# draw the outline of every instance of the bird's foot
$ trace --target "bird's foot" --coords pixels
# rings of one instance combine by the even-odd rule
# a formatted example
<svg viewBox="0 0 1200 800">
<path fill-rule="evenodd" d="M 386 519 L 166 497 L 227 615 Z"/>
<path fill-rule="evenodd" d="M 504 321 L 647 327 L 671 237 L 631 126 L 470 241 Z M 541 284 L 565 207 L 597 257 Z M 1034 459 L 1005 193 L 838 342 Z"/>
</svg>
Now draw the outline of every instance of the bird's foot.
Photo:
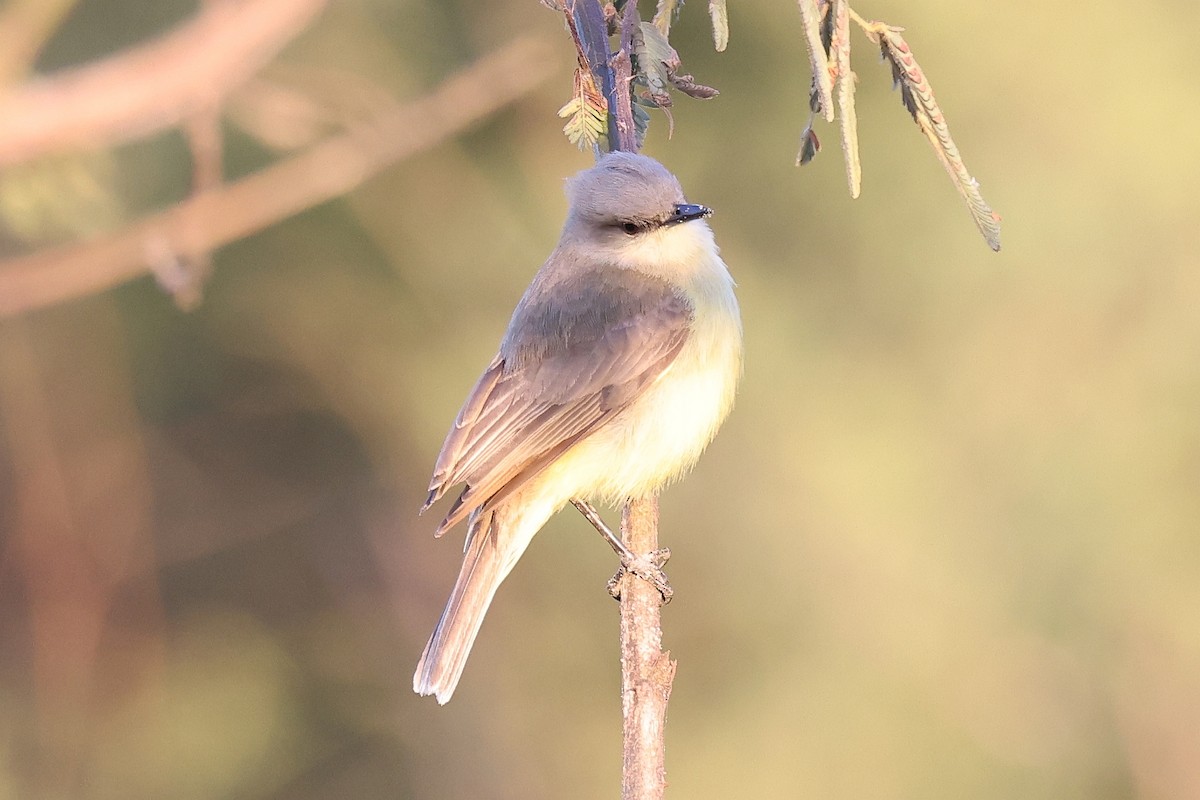
<svg viewBox="0 0 1200 800">
<path fill-rule="evenodd" d="M 620 600 L 620 583 L 623 576 L 628 573 L 648 582 L 656 588 L 661 596 L 663 605 L 669 603 L 673 595 L 673 590 L 662 568 L 670 557 L 670 548 L 662 548 L 641 556 L 635 555 L 603 521 L 594 507 L 588 502 L 573 498 L 571 502 L 610 545 L 620 558 L 621 566 L 607 584 L 608 591 L 614 599 Z"/>
<path fill-rule="evenodd" d="M 673 590 L 663 568 L 671 556 L 670 548 L 662 548 L 641 556 L 635 556 L 627 551 L 621 555 L 621 565 L 607 584 L 608 591 L 613 598 L 619 601 L 621 597 L 621 580 L 627 572 L 651 584 L 660 594 L 663 605 L 669 603 L 673 596 Z"/>
</svg>

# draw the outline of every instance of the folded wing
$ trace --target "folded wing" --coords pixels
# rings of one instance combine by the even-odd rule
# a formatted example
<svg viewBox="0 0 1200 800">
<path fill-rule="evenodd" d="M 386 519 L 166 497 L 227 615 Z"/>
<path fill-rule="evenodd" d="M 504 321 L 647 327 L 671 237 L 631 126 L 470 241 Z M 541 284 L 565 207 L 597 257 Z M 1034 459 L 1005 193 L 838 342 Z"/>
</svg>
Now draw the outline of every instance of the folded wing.
<svg viewBox="0 0 1200 800">
<path fill-rule="evenodd" d="M 425 509 L 458 483 L 467 484 L 438 528 L 438 536 L 477 509 L 492 509 L 571 448 L 627 408 L 670 368 L 690 333 L 692 305 L 665 281 L 631 270 L 612 267 L 573 274 L 567 282 L 536 281 L 518 307 L 500 351 L 469 394 L 444 444 L 436 464 Z"/>
</svg>

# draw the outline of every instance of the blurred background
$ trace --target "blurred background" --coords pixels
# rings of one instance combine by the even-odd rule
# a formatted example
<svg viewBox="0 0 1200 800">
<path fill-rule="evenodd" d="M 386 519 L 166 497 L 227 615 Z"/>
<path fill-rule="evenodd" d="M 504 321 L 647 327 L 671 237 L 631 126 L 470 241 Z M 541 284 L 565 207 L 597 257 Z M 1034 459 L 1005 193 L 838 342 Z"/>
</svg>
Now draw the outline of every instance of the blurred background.
<svg viewBox="0 0 1200 800">
<path fill-rule="evenodd" d="M 712 224 L 738 284 L 746 328 L 746 371 L 736 410 L 694 474 L 662 497 L 662 533 L 677 599 L 664 611 L 665 645 L 679 662 L 668 726 L 669 797 L 1172 799 L 1200 798 L 1200 271 L 1196 267 L 1200 98 L 1197 3 L 1096 0 L 1082 17 L 1068 5 L 911 2 L 855 4 L 861 15 L 903 25 L 987 201 L 1004 216 L 1003 252 L 992 254 L 895 92 L 874 47 L 854 31 L 864 193 L 849 200 L 834 127 L 818 126 L 826 151 L 801 171 L 792 164 L 807 114 L 808 67 L 795 3 L 730 3 L 730 48 L 714 54 L 704 4 L 689 3 L 671 34 L 689 72 L 722 91 L 715 101 L 676 100 L 674 138 L 656 113 L 645 150 L 678 174 L 691 199 L 716 209 Z M 552 520 L 501 591 L 451 705 L 412 695 L 410 674 L 458 571 L 462 530 L 434 541 L 435 518 L 415 516 L 446 428 L 495 347 L 519 294 L 556 239 L 565 211 L 561 180 L 591 163 L 564 139 L 556 112 L 571 96 L 573 53 L 560 16 L 534 2 L 338 0 L 226 96 L 217 130 L 226 181 L 271 168 L 389 103 L 402 106 L 520 36 L 544 42 L 536 86 L 485 119 L 375 174 L 350 192 L 214 250 L 198 304 L 145 275 L 0 317 L 0 798 L 603 798 L 617 795 L 621 752 L 617 609 L 603 587 L 616 566 L 611 552 L 574 512 Z M 4 166 L 0 186 L 0 293 L 21 257 L 112 234 L 185 200 L 196 183 L 196 136 L 175 125 L 100 146 L 60 150 Z M 3 90 L 148 43 L 229 1 L 10 0 L 0 8 Z M 201 273 L 206 257 L 150 240 L 166 265 Z"/>
</svg>

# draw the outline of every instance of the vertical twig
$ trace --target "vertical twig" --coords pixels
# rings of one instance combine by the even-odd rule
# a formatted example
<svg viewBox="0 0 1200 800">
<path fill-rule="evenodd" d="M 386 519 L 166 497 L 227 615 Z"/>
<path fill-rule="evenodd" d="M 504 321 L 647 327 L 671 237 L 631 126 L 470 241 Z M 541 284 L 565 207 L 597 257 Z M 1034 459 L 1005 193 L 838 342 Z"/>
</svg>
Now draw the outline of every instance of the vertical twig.
<svg viewBox="0 0 1200 800">
<path fill-rule="evenodd" d="M 671 691 L 676 665 L 662 649 L 661 612 L 663 598 L 658 589 L 647 581 L 626 572 L 621 584 L 621 642 L 623 739 L 622 800 L 661 800 L 665 790 L 665 730 L 667 705 Z M 627 0 L 622 12 L 620 27 L 620 48 L 612 59 L 615 91 L 609 98 L 612 119 L 616 120 L 617 137 L 612 148 L 636 153 L 640 145 L 634 123 L 631 92 L 634 37 L 641 34 L 636 0 Z M 652 496 L 627 501 L 622 510 L 621 535 L 627 547 L 638 557 L 648 557 L 658 550 L 658 498 Z"/>
<path fill-rule="evenodd" d="M 223 181 L 223 141 L 221 128 L 222 98 L 216 91 L 211 96 L 198 102 L 195 111 L 183 120 L 182 129 L 192 157 L 193 170 L 191 196 L 197 197 L 218 189 Z M 212 254 L 210 250 L 202 249 L 192 252 L 168 254 L 154 270 L 159 283 L 173 297 L 180 310 L 191 310 L 199 304 L 204 286 L 212 270 Z M 190 239 L 210 223 L 199 217 L 195 222 L 196 230 L 188 234 Z M 202 0 L 205 11 L 214 11 L 221 0 Z"/>
<path fill-rule="evenodd" d="M 624 732 L 622 800 L 658 800 L 663 797 L 665 786 L 665 730 L 667 706 L 677 665 L 661 647 L 661 613 L 662 597 L 652 584 L 627 572 L 622 578 L 620 589 L 621 607 L 621 640 L 623 731 Z M 644 556 L 658 550 L 658 499 L 653 497 L 627 501 L 622 511 L 621 536 L 626 545 L 635 555 Z"/>
<path fill-rule="evenodd" d="M 588 65 L 596 83 L 601 89 L 610 110 L 608 117 L 608 135 L 610 143 L 619 142 L 615 118 L 611 111 L 614 104 L 615 89 L 614 74 L 609 62 L 611 57 L 607 25 L 601 5 L 597 0 L 570 0 L 563 8 L 569 15 L 576 47 L 581 50 L 582 61 Z M 616 150 L 615 144 L 609 144 Z"/>
<path fill-rule="evenodd" d="M 661 594 L 652 584 L 627 572 L 620 583 L 623 734 L 622 800 L 660 800 L 665 790 L 665 735 L 666 709 L 677 664 L 661 648 Z M 627 0 L 621 11 L 619 51 L 610 55 L 607 24 L 597 0 L 574 0 L 566 7 L 577 30 L 572 31 L 575 41 L 604 91 L 608 110 L 610 149 L 636 152 L 639 146 L 633 119 L 631 94 L 633 42 L 640 26 L 636 0 Z M 627 501 L 622 510 L 621 538 L 636 556 L 648 558 L 658 550 L 658 499 L 653 497 Z"/>
<path fill-rule="evenodd" d="M 192 156 L 193 170 L 191 197 L 195 198 L 219 189 L 223 181 L 223 144 L 219 103 L 211 102 L 184 121 L 183 130 Z M 171 295 L 180 309 L 191 310 L 200 303 L 204 286 L 212 270 L 212 252 L 206 249 L 198 249 L 192 252 L 169 254 L 155 266 L 155 274 L 160 286 Z M 209 220 L 198 217 L 193 221 L 194 229 L 187 234 L 187 238 L 194 241 L 200 238 L 200 232 L 211 224 Z"/>
<path fill-rule="evenodd" d="M 632 78 L 632 54 L 634 50 L 634 36 L 639 34 L 640 19 L 638 13 L 636 0 L 627 0 L 621 13 L 620 30 L 620 48 L 611 58 L 614 92 L 608 96 L 610 111 L 610 129 L 615 120 L 616 136 L 611 140 L 613 149 L 636 153 L 639 148 L 633 114 L 631 88 Z"/>
<path fill-rule="evenodd" d="M 149 703 L 138 710 L 157 714 L 153 704 L 162 680 L 162 609 L 156 574 L 150 508 L 150 475 L 133 401 L 123 330 L 113 303 L 105 299 L 34 318 L 0 321 L 0 445 L 10 468 L 11 504 L 3 510 L 10 525 L 0 545 L 3 582 L 21 584 L 28 617 L 24 636 L 4 644 L 28 662 L 30 738 L 20 765 L 30 785 L 22 797 L 83 797 L 95 764 L 97 734 L 105 730 L 103 713 L 113 685 L 102 677 L 120 674 L 122 690 Z M 105 636 L 115 633 L 122 645 L 116 657 Z"/>
</svg>

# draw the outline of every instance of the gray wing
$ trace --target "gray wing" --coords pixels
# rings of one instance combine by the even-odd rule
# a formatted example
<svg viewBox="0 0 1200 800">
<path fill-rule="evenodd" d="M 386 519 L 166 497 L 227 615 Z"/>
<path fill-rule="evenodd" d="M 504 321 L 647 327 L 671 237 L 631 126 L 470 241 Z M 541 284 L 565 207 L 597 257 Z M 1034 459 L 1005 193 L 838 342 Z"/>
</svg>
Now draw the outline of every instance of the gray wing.
<svg viewBox="0 0 1200 800">
<path fill-rule="evenodd" d="M 500 351 L 468 396 L 439 454 L 424 511 L 454 485 L 466 482 L 466 487 L 437 529 L 438 536 L 477 509 L 491 509 L 628 406 L 670 367 L 689 335 L 693 306 L 666 282 L 628 269 L 610 268 L 573 276 L 568 280 L 535 282 L 517 309 Z"/>
</svg>

